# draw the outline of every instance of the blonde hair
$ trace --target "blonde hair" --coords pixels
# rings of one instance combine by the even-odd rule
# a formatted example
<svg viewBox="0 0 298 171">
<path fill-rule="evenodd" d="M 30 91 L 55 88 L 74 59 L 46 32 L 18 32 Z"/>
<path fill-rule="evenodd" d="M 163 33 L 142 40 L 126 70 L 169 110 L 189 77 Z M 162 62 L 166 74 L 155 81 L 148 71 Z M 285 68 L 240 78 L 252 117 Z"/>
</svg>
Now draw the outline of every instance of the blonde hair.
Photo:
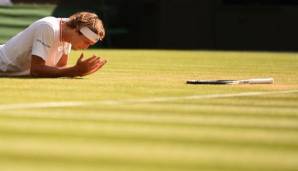
<svg viewBox="0 0 298 171">
<path fill-rule="evenodd" d="M 68 26 L 77 30 L 78 31 L 83 27 L 87 27 L 97 34 L 98 34 L 101 40 L 103 39 L 105 35 L 105 31 L 102 20 L 94 13 L 88 12 L 79 12 L 70 16 L 68 21 L 66 22 Z"/>
</svg>

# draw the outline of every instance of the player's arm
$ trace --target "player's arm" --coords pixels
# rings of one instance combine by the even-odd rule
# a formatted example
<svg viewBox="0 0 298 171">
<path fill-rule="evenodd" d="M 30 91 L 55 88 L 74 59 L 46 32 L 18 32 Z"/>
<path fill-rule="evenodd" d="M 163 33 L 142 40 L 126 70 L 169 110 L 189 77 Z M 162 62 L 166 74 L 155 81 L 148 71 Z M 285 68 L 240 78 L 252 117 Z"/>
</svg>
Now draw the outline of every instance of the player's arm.
<svg viewBox="0 0 298 171">
<path fill-rule="evenodd" d="M 63 68 L 47 66 L 44 61 L 41 57 L 34 55 L 32 55 L 31 62 L 30 75 L 34 77 L 74 77 L 78 75 L 76 68 L 74 67 Z"/>
<path fill-rule="evenodd" d="M 32 55 L 31 64 L 31 68 L 30 70 L 31 76 L 36 77 L 47 77 L 51 78 L 56 77 L 70 77 L 83 76 L 88 75 L 95 72 L 103 66 L 106 62 L 105 60 L 102 60 L 98 57 L 94 56 L 89 58 L 85 60 L 83 60 L 83 54 L 82 54 L 75 65 L 71 67 L 60 68 L 58 67 L 47 66 L 42 58 L 38 56 Z"/>
<path fill-rule="evenodd" d="M 65 67 L 67 64 L 68 59 L 68 55 L 66 54 L 64 54 L 60 59 L 57 64 L 56 66 L 59 67 Z"/>
</svg>

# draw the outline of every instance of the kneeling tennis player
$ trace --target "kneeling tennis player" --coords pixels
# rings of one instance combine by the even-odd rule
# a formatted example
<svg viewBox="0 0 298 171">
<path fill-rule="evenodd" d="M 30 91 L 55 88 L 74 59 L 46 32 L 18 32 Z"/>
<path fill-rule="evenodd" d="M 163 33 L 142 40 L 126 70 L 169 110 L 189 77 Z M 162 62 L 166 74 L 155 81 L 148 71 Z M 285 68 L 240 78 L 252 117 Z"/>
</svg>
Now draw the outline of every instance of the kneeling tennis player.
<svg viewBox="0 0 298 171">
<path fill-rule="evenodd" d="M 71 49 L 77 50 L 81 49 L 85 49 L 94 44 L 98 41 L 102 41 L 105 35 L 105 31 L 102 21 L 96 14 L 87 12 L 79 12 L 67 18 L 46 17 L 36 21 L 24 30 L 13 37 L 3 45 L 0 45 L 0 76 L 23 76 L 25 75 L 35 77 L 70 77 L 85 76 L 93 73 L 100 69 L 107 61 L 95 55 L 86 59 L 83 59 L 83 52 L 80 56 L 74 66 L 67 67 L 67 63 Z"/>
</svg>

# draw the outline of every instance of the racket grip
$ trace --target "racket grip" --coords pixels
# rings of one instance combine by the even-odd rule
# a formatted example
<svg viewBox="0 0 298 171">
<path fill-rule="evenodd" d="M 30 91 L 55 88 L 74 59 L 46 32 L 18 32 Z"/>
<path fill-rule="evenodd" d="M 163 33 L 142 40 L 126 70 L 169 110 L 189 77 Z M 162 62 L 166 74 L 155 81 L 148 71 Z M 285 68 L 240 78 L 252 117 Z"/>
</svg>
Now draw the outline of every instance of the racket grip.
<svg viewBox="0 0 298 171">
<path fill-rule="evenodd" d="M 248 82 L 250 84 L 271 84 L 275 81 L 274 80 L 273 78 L 258 78 L 254 79 L 249 79 Z"/>
</svg>

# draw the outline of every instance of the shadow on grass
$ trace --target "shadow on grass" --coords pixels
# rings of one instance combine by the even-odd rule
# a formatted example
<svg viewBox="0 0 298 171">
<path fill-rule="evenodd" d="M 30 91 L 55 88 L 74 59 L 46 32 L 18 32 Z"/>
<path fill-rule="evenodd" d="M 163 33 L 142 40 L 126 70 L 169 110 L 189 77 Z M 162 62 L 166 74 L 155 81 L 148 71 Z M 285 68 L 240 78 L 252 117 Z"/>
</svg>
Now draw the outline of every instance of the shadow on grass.
<svg viewBox="0 0 298 171">
<path fill-rule="evenodd" d="M 0 79 L 21 79 L 28 80 L 43 79 L 68 79 L 73 80 L 73 79 L 77 80 L 81 80 L 85 78 L 81 77 L 76 77 L 72 78 L 66 77 L 50 78 L 44 77 L 40 77 L 24 76 L 0 76 Z"/>
</svg>

